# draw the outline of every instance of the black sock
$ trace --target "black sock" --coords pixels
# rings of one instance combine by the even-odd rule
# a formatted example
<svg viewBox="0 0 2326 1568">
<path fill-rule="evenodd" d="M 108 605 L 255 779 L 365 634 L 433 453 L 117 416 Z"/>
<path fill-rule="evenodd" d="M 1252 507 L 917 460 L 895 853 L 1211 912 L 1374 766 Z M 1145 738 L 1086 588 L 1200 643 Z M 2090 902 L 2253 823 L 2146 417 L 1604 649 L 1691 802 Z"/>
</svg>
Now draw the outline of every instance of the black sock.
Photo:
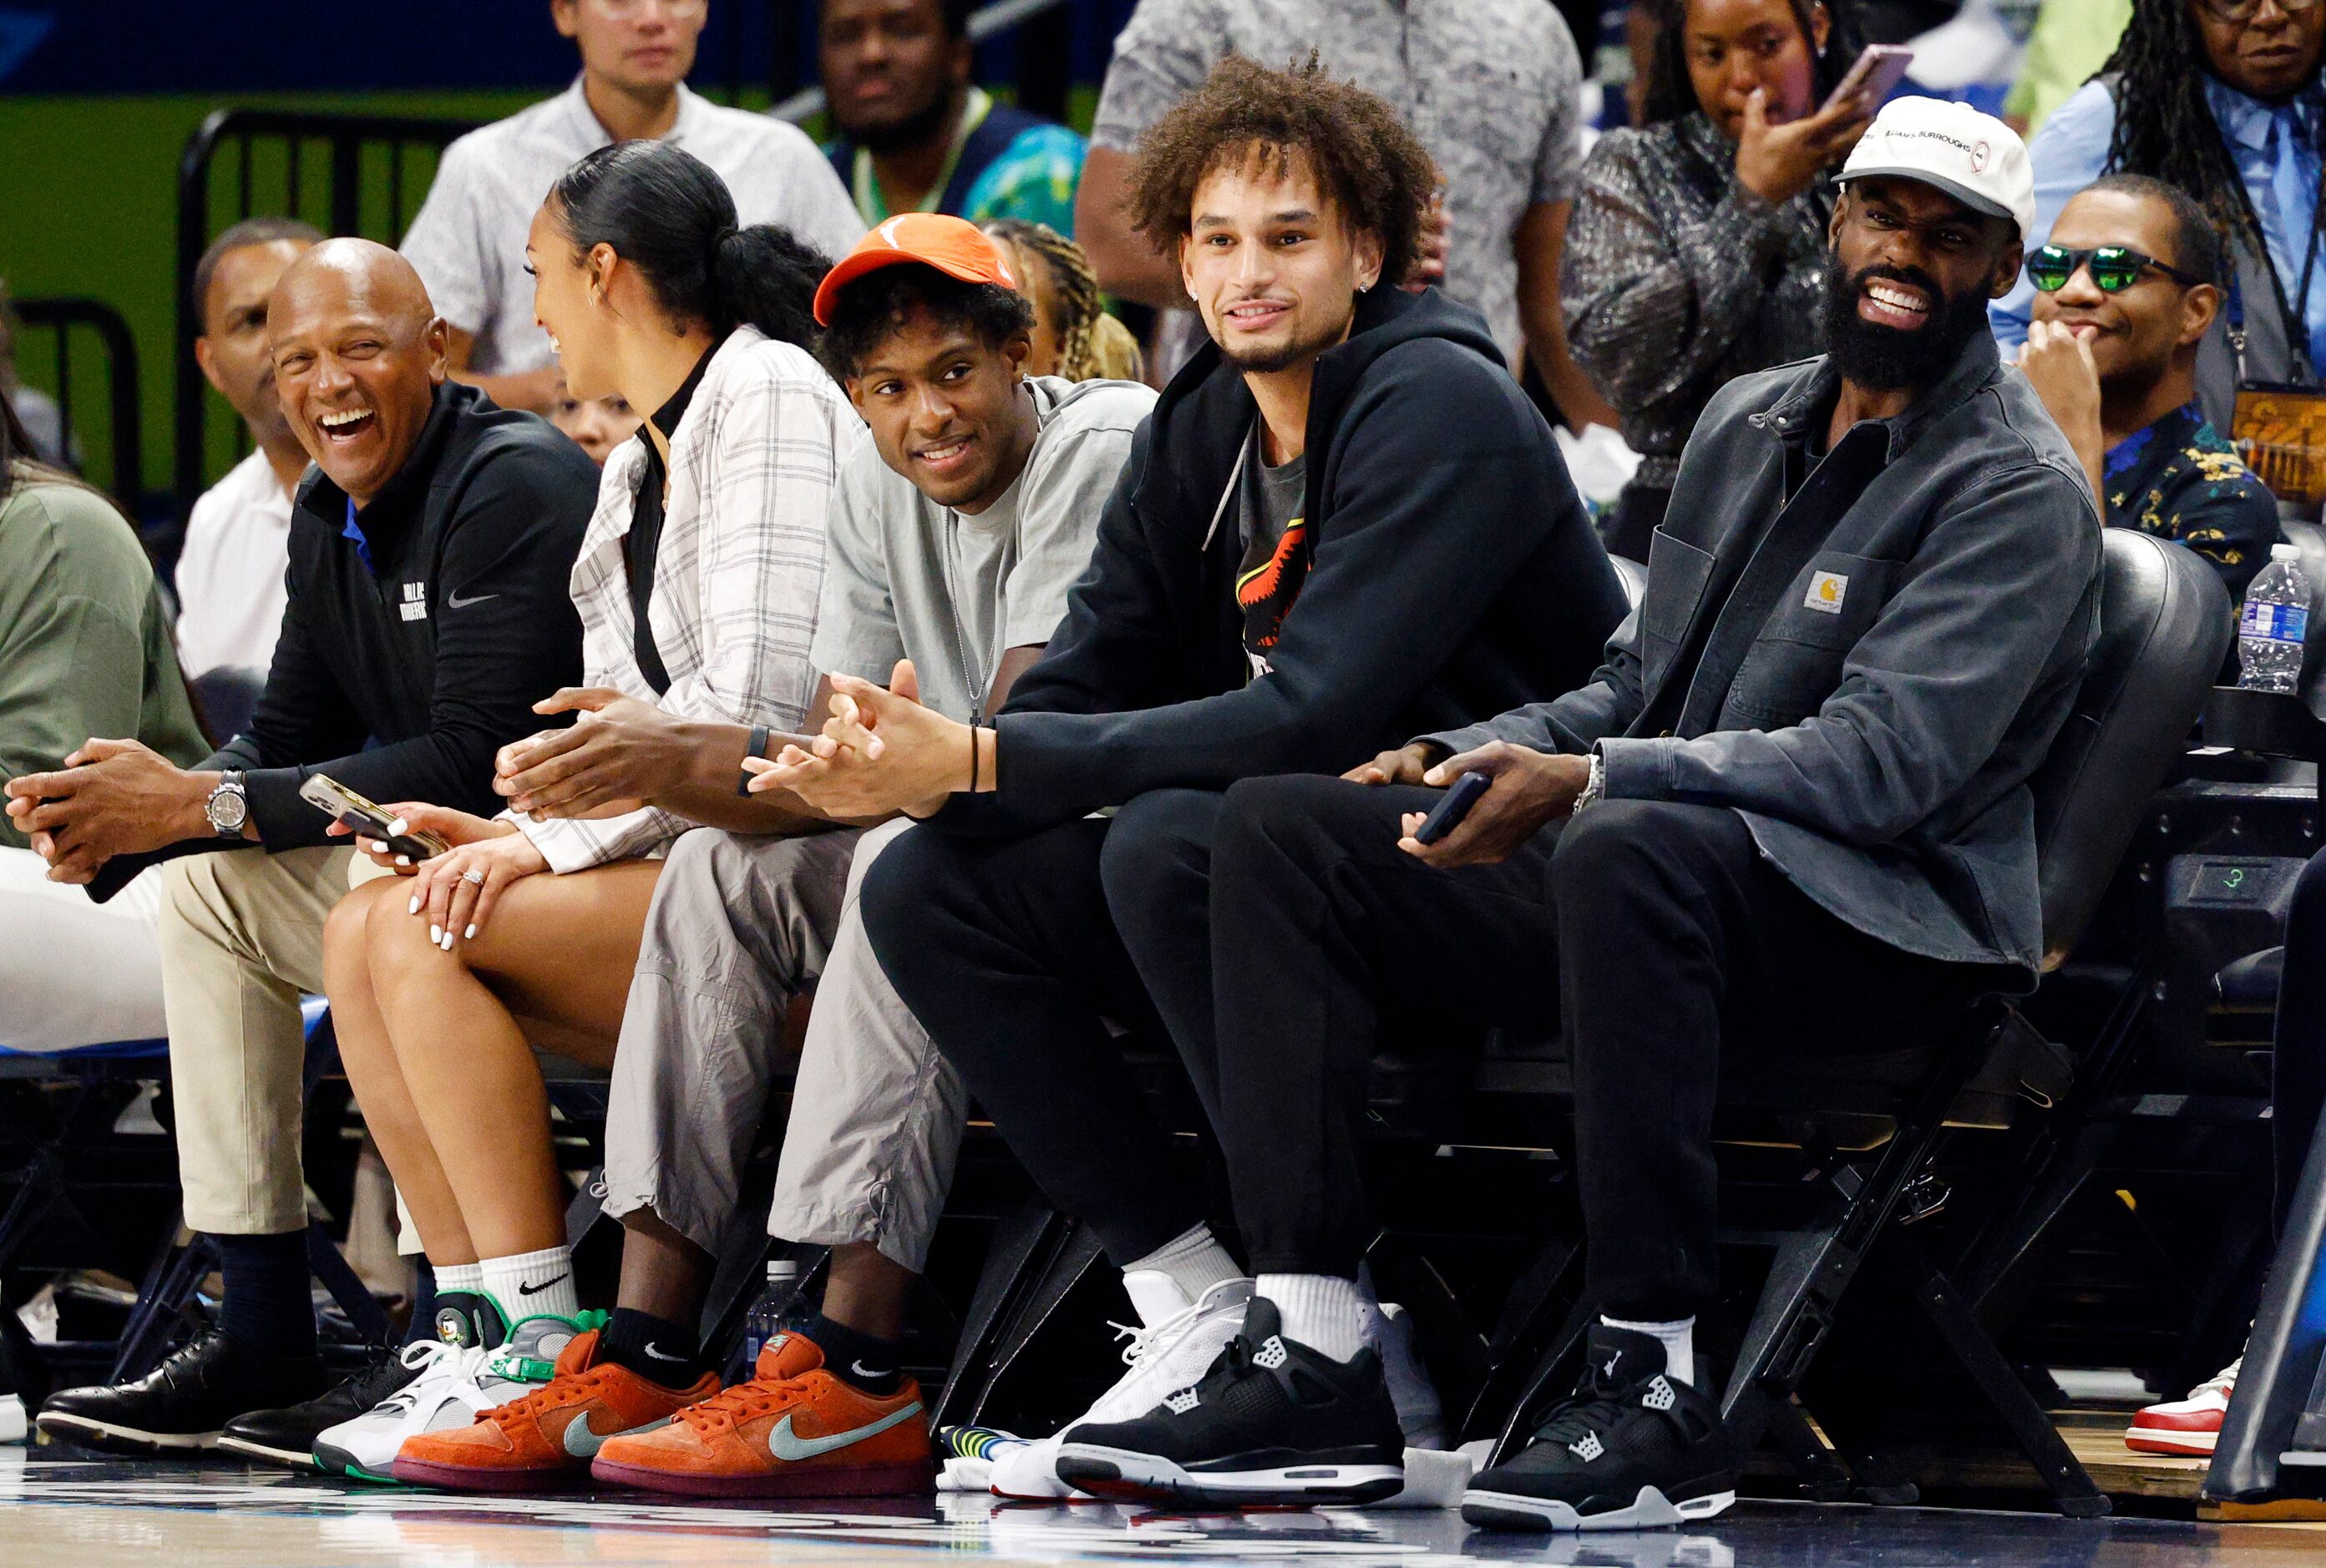
<svg viewBox="0 0 2326 1568">
<path fill-rule="evenodd" d="M 857 1331 L 830 1320 L 818 1311 L 787 1318 L 786 1324 L 816 1345 L 823 1354 L 824 1369 L 860 1391 L 880 1397 L 896 1393 L 901 1383 L 899 1342 Z"/>
<path fill-rule="evenodd" d="M 304 1230 L 275 1235 L 217 1235 L 210 1238 L 221 1257 L 222 1287 L 219 1327 L 238 1348 L 272 1358 L 302 1358 L 316 1355 L 316 1329 Z"/>
<path fill-rule="evenodd" d="M 439 1338 L 436 1323 L 437 1294 L 435 1272 L 423 1255 L 414 1258 L 415 1268 L 415 1285 L 411 1313 L 403 1343 L 407 1346 L 434 1341 Z"/>
<path fill-rule="evenodd" d="M 616 1307 L 603 1333 L 601 1344 L 606 1359 L 667 1387 L 684 1388 L 699 1380 L 705 1369 L 696 1329 L 637 1310 Z"/>
</svg>

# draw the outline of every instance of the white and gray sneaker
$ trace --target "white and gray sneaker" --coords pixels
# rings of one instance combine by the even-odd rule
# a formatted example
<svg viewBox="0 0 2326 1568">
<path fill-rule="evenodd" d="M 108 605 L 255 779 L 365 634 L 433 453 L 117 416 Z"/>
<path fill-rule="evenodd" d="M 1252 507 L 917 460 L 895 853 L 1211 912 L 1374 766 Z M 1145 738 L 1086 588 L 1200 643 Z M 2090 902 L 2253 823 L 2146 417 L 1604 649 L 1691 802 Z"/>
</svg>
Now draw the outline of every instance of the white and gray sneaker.
<svg viewBox="0 0 2326 1568">
<path fill-rule="evenodd" d="M 497 1302 L 483 1294 L 449 1293 L 441 1299 L 436 1319 L 439 1339 L 405 1346 L 400 1358 L 411 1379 L 365 1413 L 321 1432 L 313 1441 L 312 1454 L 320 1469 L 351 1478 L 394 1484 L 390 1465 L 406 1436 L 473 1424 L 479 1411 L 499 1405 L 527 1386 L 495 1374 L 492 1364 L 511 1335 Z"/>
<path fill-rule="evenodd" d="M 1240 1329 L 1255 1285 L 1250 1278 L 1221 1282 L 1192 1304 L 1168 1275 L 1158 1270 L 1134 1270 L 1123 1277 L 1142 1326 L 1111 1325 L 1130 1341 L 1121 1354 L 1128 1370 L 1090 1409 L 1051 1436 L 1004 1452 L 993 1463 L 991 1487 L 995 1495 L 1019 1499 L 1056 1500 L 1084 1496 L 1057 1476 L 1056 1461 L 1065 1434 L 1077 1425 L 1093 1422 L 1114 1423 L 1134 1419 L 1160 1406 L 1168 1395 L 1196 1383 Z"/>
</svg>

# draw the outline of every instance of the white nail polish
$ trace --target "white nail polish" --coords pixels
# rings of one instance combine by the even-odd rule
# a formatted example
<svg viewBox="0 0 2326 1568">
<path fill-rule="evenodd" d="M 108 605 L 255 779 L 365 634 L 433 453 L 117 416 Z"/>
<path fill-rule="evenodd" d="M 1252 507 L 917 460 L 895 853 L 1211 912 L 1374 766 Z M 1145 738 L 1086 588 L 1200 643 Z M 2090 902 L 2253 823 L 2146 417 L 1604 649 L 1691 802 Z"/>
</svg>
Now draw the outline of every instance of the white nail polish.
<svg viewBox="0 0 2326 1568">
<path fill-rule="evenodd" d="M 395 857 L 396 864 L 401 867 L 409 867 L 412 863 L 409 855 L 399 854 Z"/>
<path fill-rule="evenodd" d="M 452 949 L 454 942 L 454 936 L 452 932 L 447 931 L 442 939 L 441 944 L 442 950 L 448 952 Z"/>
<path fill-rule="evenodd" d="M 442 933 L 441 926 L 432 922 L 431 932 L 431 943 L 441 943 L 442 937 Z"/>
<path fill-rule="evenodd" d="M 417 914 L 420 905 L 420 900 L 415 894 L 408 903 L 407 911 L 408 914 Z"/>
<path fill-rule="evenodd" d="M 473 940 L 478 927 L 472 923 L 466 927 L 464 933 L 464 940 Z"/>
<path fill-rule="evenodd" d="M 396 817 L 388 825 L 388 830 L 391 836 L 401 836 L 407 830 L 407 822 L 403 817 Z"/>
</svg>

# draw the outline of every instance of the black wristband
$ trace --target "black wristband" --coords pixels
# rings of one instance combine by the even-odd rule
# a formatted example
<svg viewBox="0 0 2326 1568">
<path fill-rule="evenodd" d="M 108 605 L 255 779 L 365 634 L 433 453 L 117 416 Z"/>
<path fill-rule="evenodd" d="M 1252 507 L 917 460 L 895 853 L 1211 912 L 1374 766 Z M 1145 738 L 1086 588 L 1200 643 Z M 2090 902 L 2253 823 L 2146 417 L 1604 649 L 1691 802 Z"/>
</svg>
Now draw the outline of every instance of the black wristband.
<svg viewBox="0 0 2326 1568">
<path fill-rule="evenodd" d="M 764 757 L 764 751 L 770 734 L 769 728 L 764 725 L 754 725 L 749 731 L 747 756 Z M 736 792 L 739 796 L 748 795 L 753 774 L 747 766 L 741 769 Z"/>
</svg>

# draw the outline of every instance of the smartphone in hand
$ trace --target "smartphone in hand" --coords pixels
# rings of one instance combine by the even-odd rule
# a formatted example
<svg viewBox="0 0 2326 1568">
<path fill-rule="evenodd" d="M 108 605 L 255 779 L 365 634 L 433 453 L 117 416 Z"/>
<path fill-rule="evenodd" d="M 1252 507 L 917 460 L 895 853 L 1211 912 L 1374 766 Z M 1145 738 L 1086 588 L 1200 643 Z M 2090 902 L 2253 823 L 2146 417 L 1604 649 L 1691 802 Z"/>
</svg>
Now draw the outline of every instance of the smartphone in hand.
<svg viewBox="0 0 2326 1568">
<path fill-rule="evenodd" d="M 388 830 L 394 817 L 381 807 L 322 774 L 311 775 L 300 786 L 300 796 L 357 834 L 385 843 L 392 852 L 408 857 L 415 862 L 443 853 L 450 846 L 436 834 L 415 830 L 396 834 Z"/>
<path fill-rule="evenodd" d="M 1870 107 L 1877 107 L 1904 77 L 1914 58 L 1914 51 L 1899 45 L 1870 44 L 1863 50 L 1821 107 L 1828 110 L 1850 96 L 1865 93 Z"/>
<path fill-rule="evenodd" d="M 1449 834 L 1465 817 L 1487 791 L 1493 782 L 1486 774 L 1468 771 L 1457 779 L 1416 831 L 1416 840 L 1425 846 L 1435 844 Z"/>
</svg>

